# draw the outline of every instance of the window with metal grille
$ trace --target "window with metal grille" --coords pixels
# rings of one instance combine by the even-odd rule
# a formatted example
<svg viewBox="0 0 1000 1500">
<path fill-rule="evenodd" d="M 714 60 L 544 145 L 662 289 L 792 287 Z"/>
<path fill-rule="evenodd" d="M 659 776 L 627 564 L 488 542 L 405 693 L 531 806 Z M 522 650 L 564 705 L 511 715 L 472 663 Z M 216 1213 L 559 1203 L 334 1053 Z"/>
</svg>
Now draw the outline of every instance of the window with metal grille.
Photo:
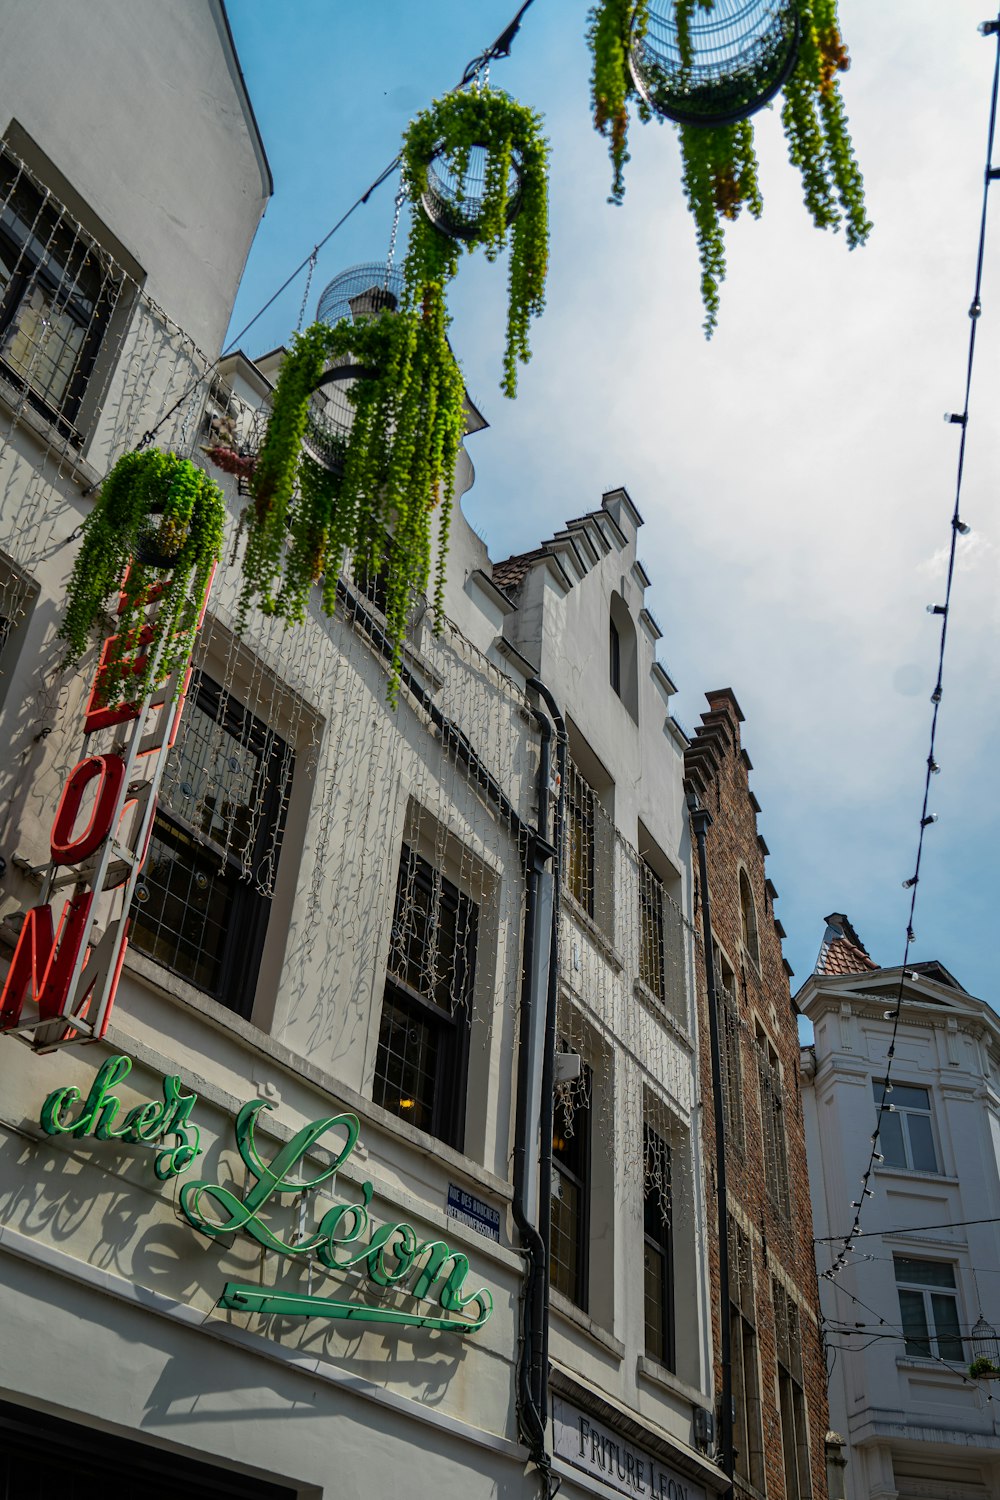
<svg viewBox="0 0 1000 1500">
<path fill-rule="evenodd" d="M 879 1125 L 879 1150 L 888 1166 L 935 1173 L 939 1171 L 932 1129 L 930 1091 L 926 1088 L 874 1079 L 873 1086 L 876 1105 L 880 1108 Z"/>
<path fill-rule="evenodd" d="M 786 1219 L 790 1212 L 790 1198 L 788 1164 L 780 1067 L 776 1051 L 762 1030 L 758 1027 L 757 1040 L 757 1058 L 766 1190 L 771 1204 Z"/>
<path fill-rule="evenodd" d="M 614 620 L 610 618 L 609 622 L 610 671 L 610 684 L 613 690 L 617 695 L 621 696 L 621 641 L 619 632 Z"/>
<path fill-rule="evenodd" d="M 776 1278 L 772 1278 L 772 1295 L 774 1311 L 778 1387 L 786 1500 L 811 1500 L 812 1492 L 809 1455 L 807 1418 L 802 1366 L 800 1318 L 798 1305 Z"/>
<path fill-rule="evenodd" d="M 740 1040 L 740 1027 L 737 1003 L 731 990 L 724 982 L 727 968 L 731 981 L 733 972 L 727 966 L 721 967 L 717 964 L 717 1003 L 720 1040 L 720 1059 L 727 1146 L 740 1153 L 745 1152 L 745 1122 L 743 1106 L 743 1085 Z"/>
<path fill-rule="evenodd" d="M 733 1434 L 736 1474 L 763 1493 L 765 1487 L 763 1434 L 751 1250 L 749 1237 L 730 1215 L 728 1226 L 733 1412 Z"/>
<path fill-rule="evenodd" d="M 592 1070 L 584 1061 L 581 1065 L 581 1075 L 576 1084 L 557 1090 L 554 1106 L 550 1226 L 550 1284 L 584 1311 L 588 1306 L 590 1178 L 591 1111 Z"/>
<path fill-rule="evenodd" d="M 595 914 L 595 819 L 596 793 L 572 761 L 567 761 L 567 784 L 564 804 L 566 839 L 565 879 L 570 894 L 592 918 Z"/>
<path fill-rule="evenodd" d="M 71 437 L 84 391 L 112 313 L 124 286 L 124 275 L 107 254 L 10 152 L 0 149 L 0 374 L 26 393 L 27 399 Z"/>
<path fill-rule="evenodd" d="M 958 1301 L 954 1266 L 946 1262 L 917 1259 L 898 1255 L 893 1258 L 906 1353 L 918 1357 L 941 1359 L 962 1364 L 965 1358 L 958 1314 Z"/>
<path fill-rule="evenodd" d="M 657 1000 L 665 1004 L 667 997 L 664 927 L 666 896 L 662 880 L 644 860 L 640 859 L 638 863 L 640 938 L 639 971 L 641 981 Z"/>
<path fill-rule="evenodd" d="M 130 944 L 240 1015 L 250 1015 L 264 941 L 295 757 L 283 739 L 202 673 L 193 680 L 176 741 L 168 759 L 148 853 L 136 888 L 129 934 Z"/>
<path fill-rule="evenodd" d="M 671 1370 L 675 1368 L 674 1327 L 674 1284 L 672 1217 L 671 1154 L 670 1144 L 648 1124 L 644 1123 L 644 1303 L 646 1354 Z"/>
<path fill-rule="evenodd" d="M 398 876 L 385 992 L 383 1001 L 373 1092 L 373 1101 L 418 1128 L 460 1150 L 464 1142 L 468 1039 L 472 1010 L 478 928 L 478 906 L 412 848 L 403 846 Z"/>
</svg>

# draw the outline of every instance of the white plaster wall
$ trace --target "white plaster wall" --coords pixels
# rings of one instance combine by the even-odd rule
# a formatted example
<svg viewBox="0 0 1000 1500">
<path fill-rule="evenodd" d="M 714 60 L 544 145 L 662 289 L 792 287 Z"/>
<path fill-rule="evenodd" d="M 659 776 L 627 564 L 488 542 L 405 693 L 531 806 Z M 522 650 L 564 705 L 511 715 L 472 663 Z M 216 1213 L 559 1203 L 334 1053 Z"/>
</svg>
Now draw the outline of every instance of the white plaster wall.
<svg viewBox="0 0 1000 1500">
<path fill-rule="evenodd" d="M 130 0 L 126 8 L 116 0 L 6 0 L 0 12 L 0 133 L 16 119 L 144 270 L 146 290 L 211 358 L 219 350 L 246 257 L 269 193 L 266 166 L 248 118 L 246 103 L 224 35 L 221 7 L 216 0 Z"/>
</svg>

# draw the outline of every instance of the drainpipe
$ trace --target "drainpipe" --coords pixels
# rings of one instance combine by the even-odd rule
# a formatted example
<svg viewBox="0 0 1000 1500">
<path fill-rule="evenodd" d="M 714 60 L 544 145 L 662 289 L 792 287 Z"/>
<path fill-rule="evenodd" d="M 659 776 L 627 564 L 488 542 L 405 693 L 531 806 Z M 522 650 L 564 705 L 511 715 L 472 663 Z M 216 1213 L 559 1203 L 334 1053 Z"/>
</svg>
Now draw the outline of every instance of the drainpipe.
<svg viewBox="0 0 1000 1500">
<path fill-rule="evenodd" d="M 561 863 L 568 738 L 565 722 L 551 692 L 539 678 L 528 681 L 528 688 L 536 691 L 548 709 L 556 729 L 556 764 L 559 781 L 559 790 L 555 808 L 552 841 L 556 852 L 553 864 L 550 953 L 541 1082 L 540 1149 L 537 1199 L 544 1252 L 544 1274 L 540 1279 L 536 1308 L 541 1332 L 540 1367 L 538 1371 L 537 1404 L 543 1420 L 548 1420 L 549 1276 L 550 1222 L 554 1096 L 554 1076 L 558 1006 Z"/>
<path fill-rule="evenodd" d="M 710 900 L 706 850 L 706 833 L 712 822 L 711 816 L 692 793 L 687 799 L 693 830 L 697 841 L 709 1027 L 711 1066 L 714 1107 L 720 1295 L 721 1361 L 721 1394 L 720 1439 L 723 1470 L 729 1482 L 723 1500 L 732 1500 L 735 1463 L 733 1432 L 732 1360 L 729 1285 L 728 1209 L 727 1195 L 725 1117 L 722 1083 L 717 994 L 715 978 Z"/>
<path fill-rule="evenodd" d="M 512 1210 L 526 1264 L 521 1300 L 521 1343 L 517 1366 L 517 1410 L 521 1434 L 542 1477 L 546 1498 L 550 1492 L 549 1478 L 551 1461 L 546 1449 L 547 1429 L 544 1412 L 538 1402 L 538 1374 L 542 1358 L 540 1327 L 537 1316 L 539 1282 L 547 1279 L 546 1245 L 533 1220 L 537 1198 L 537 1173 L 535 1161 L 540 1123 L 540 1097 L 534 1082 L 538 1077 L 541 1045 L 539 1004 L 547 995 L 550 954 L 548 909 L 551 903 L 551 879 L 547 880 L 544 866 L 555 851 L 547 842 L 552 726 L 547 716 L 532 708 L 541 739 L 538 778 L 538 834 L 530 837 L 525 870 L 526 883 L 514 1145 L 512 1163 L 513 1189 Z"/>
</svg>

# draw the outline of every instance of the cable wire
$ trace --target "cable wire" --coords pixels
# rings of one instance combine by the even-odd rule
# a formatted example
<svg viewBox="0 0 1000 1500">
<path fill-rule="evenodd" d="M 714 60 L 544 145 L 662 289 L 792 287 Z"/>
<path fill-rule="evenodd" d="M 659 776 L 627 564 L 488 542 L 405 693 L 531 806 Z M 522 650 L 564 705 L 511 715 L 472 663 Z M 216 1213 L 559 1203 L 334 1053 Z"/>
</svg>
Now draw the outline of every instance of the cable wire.
<svg viewBox="0 0 1000 1500">
<path fill-rule="evenodd" d="M 956 478 L 955 497 L 950 523 L 951 533 L 943 605 L 933 608 L 941 620 L 936 680 L 931 697 L 933 708 L 914 870 L 905 885 L 911 892 L 905 944 L 894 1008 L 885 1014 L 894 1021 L 886 1058 L 885 1074 L 868 1164 L 863 1175 L 861 1196 L 852 1205 L 855 1211 L 852 1227 L 846 1236 L 833 1237 L 841 1240 L 841 1250 L 833 1265 L 820 1274 L 833 1281 L 846 1264 L 855 1238 L 861 1234 L 861 1217 L 866 1198 L 873 1195 L 869 1183 L 876 1161 L 883 1160 L 878 1148 L 883 1114 L 893 1110 L 886 1097 L 892 1092 L 891 1076 L 910 951 L 915 940 L 914 921 L 925 835 L 935 818 L 929 812 L 931 778 L 938 769 L 935 754 L 938 721 L 943 692 L 944 662 L 954 577 L 958 537 L 969 531 L 962 519 L 960 506 L 966 454 L 969 413 L 978 321 L 982 311 L 981 293 L 986 241 L 989 188 L 1000 175 L 992 166 L 1000 85 L 1000 13 L 996 23 L 988 23 L 983 35 L 996 35 L 996 48 L 987 141 L 986 161 L 973 298 L 969 309 L 970 329 L 963 411 L 945 418 L 961 428 Z"/>
</svg>

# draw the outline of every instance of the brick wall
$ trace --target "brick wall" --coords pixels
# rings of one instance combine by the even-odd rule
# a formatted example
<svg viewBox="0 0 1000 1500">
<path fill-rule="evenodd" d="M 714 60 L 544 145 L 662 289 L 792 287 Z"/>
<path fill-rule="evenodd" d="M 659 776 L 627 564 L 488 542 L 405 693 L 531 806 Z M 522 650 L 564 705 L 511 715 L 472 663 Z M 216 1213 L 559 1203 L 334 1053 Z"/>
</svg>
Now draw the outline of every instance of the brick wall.
<svg viewBox="0 0 1000 1500">
<path fill-rule="evenodd" d="M 828 1425 L 826 1376 L 821 1342 L 799 1073 L 799 1041 L 774 905 L 776 894 L 765 873 L 766 846 L 757 829 L 758 806 L 749 785 L 750 760 L 741 744 L 742 713 L 730 689 L 706 694 L 709 705 L 685 758 L 686 785 L 712 817 L 706 843 L 712 929 L 731 987 L 742 1076 L 738 1090 L 743 1122 L 743 1144 L 727 1129 L 727 1178 L 729 1209 L 750 1240 L 763 1439 L 762 1474 L 767 1500 L 789 1500 L 785 1479 L 772 1281 L 775 1277 L 795 1301 L 799 1316 L 812 1500 L 827 1500 L 824 1441 Z M 700 886 L 697 917 L 701 938 L 698 947 L 699 1061 L 714 1327 L 716 1393 L 721 1389 L 716 1145 Z M 783 1197 L 780 1164 L 767 1148 L 777 1135 L 764 1129 L 759 1058 L 766 1062 L 763 1106 L 783 1130 L 787 1149 L 787 1213 L 776 1199 Z M 756 913 L 757 963 L 753 957 L 752 922 L 749 945 L 741 900 L 741 871 Z M 766 1081 L 769 1070 L 779 1090 L 769 1095 Z M 752 1488 L 738 1484 L 737 1494 L 753 1494 Z M 804 1483 L 797 1494 L 810 1494 Z"/>
</svg>

